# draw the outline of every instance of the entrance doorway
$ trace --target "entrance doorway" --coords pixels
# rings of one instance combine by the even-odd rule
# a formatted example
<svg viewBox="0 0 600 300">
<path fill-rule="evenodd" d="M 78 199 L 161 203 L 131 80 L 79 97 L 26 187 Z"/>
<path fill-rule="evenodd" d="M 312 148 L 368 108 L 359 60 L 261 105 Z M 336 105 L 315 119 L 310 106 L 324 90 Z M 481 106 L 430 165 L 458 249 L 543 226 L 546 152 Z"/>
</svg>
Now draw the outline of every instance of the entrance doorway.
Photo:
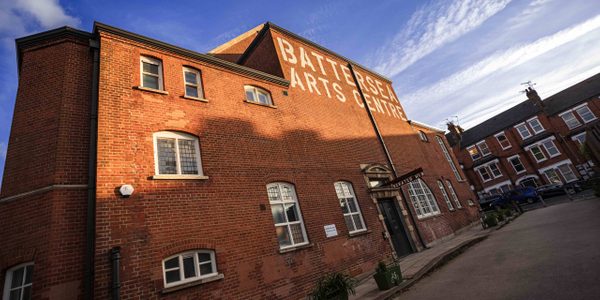
<svg viewBox="0 0 600 300">
<path fill-rule="evenodd" d="M 407 235 L 400 215 L 395 202 L 395 198 L 385 198 L 383 199 L 378 199 L 378 205 L 383 215 L 385 224 L 398 257 L 403 257 L 412 253 L 413 251 Z"/>
</svg>

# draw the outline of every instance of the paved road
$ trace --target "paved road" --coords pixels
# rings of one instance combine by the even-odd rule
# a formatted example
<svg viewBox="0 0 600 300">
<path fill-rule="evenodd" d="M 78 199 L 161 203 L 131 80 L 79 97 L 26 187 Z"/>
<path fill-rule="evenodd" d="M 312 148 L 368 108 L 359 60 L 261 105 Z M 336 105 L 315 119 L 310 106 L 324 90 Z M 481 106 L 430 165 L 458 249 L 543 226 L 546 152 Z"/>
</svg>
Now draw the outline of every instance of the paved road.
<svg viewBox="0 0 600 300">
<path fill-rule="evenodd" d="M 462 300 L 475 299 L 600 299 L 600 199 L 593 199 L 562 203 L 529 211 L 501 229 L 492 233 L 488 239 L 474 246 L 400 295 L 395 299 L 458 299 Z"/>
</svg>

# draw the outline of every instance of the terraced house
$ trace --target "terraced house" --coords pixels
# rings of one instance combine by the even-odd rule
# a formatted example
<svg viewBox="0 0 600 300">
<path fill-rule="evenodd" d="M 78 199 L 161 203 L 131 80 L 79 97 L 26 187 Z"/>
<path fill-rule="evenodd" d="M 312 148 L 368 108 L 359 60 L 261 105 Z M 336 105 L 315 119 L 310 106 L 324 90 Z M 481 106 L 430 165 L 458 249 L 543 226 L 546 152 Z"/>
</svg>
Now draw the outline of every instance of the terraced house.
<svg viewBox="0 0 600 300">
<path fill-rule="evenodd" d="M 377 262 L 405 256 L 441 241 L 478 220 L 478 209 L 466 178 L 444 137 L 443 131 L 407 118 L 389 80 L 350 60 L 271 23 L 262 24 L 205 55 L 96 22 L 92 33 L 65 27 L 17 39 L 19 84 L 0 202 L 0 277 L 3 299 L 106 299 L 110 298 L 167 299 L 298 299 L 310 292 L 318 278 L 327 272 L 340 271 L 355 275 L 372 273 Z"/>
<path fill-rule="evenodd" d="M 465 131 L 454 124 L 449 124 L 447 137 L 460 164 L 472 184 L 474 189 L 480 197 L 492 193 L 501 193 L 519 186 L 537 186 L 553 183 L 562 184 L 588 178 L 592 175 L 594 165 L 583 149 L 586 139 L 586 132 L 596 124 L 600 115 L 600 73 L 543 100 L 531 86 L 526 91 L 527 100 Z"/>
</svg>

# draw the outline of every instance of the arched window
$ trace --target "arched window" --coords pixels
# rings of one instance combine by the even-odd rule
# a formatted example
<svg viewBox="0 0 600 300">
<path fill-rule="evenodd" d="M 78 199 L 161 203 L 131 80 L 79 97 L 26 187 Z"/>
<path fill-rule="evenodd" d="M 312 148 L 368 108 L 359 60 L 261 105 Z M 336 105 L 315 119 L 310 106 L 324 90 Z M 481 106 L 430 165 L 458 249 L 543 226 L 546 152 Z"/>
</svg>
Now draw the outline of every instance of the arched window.
<svg viewBox="0 0 600 300">
<path fill-rule="evenodd" d="M 6 273 L 3 297 L 2 299 L 9 300 L 15 299 L 20 300 L 27 300 L 31 299 L 32 278 L 34 267 L 34 262 L 29 262 L 27 263 L 21 264 L 9 269 Z"/>
<path fill-rule="evenodd" d="M 215 254 L 213 250 L 195 250 L 172 256 L 163 260 L 163 274 L 165 287 L 169 287 L 218 275 L 216 264 Z"/>
<path fill-rule="evenodd" d="M 445 143 L 442 138 L 436 135 L 435 137 L 437 141 L 440 146 L 442 151 L 452 170 L 457 180 L 461 182 L 462 178 L 455 164 L 453 159 L 448 150 Z"/>
<path fill-rule="evenodd" d="M 349 233 L 353 233 L 362 231 L 366 230 L 361 212 L 357 202 L 355 194 L 352 187 L 351 183 L 347 182 L 339 181 L 334 183 L 335 190 L 341 206 L 345 221 L 348 227 Z"/>
<path fill-rule="evenodd" d="M 191 135 L 177 132 L 163 131 L 154 133 L 153 137 L 154 143 L 155 171 L 156 177 L 178 175 L 184 177 L 197 177 L 203 175 L 201 164 L 199 144 L 197 138 Z"/>
<path fill-rule="evenodd" d="M 459 200 L 451 182 L 449 181 L 451 180 L 446 180 L 446 183 L 451 196 L 455 203 L 457 208 L 462 208 L 462 205 Z"/>
<path fill-rule="evenodd" d="M 454 210 L 454 208 L 445 189 L 443 184 L 441 180 L 438 180 L 437 183 L 440 190 L 447 205 L 449 210 Z"/>
<path fill-rule="evenodd" d="M 418 179 L 413 181 L 408 184 L 408 188 L 409 194 L 416 212 L 418 218 L 422 218 L 435 215 L 440 214 L 440 211 L 434 196 L 431 192 L 429 188 L 422 179 Z"/>
<path fill-rule="evenodd" d="M 185 96 L 193 98 L 202 99 L 204 98 L 202 86 L 201 74 L 199 70 L 193 68 L 187 67 L 183 67 L 183 72 L 184 80 Z"/>
<path fill-rule="evenodd" d="M 247 86 L 244 86 L 246 97 L 246 101 L 265 105 L 273 105 L 273 101 L 272 100 L 269 92 L 263 89 L 253 86 L 245 85 Z"/>
<path fill-rule="evenodd" d="M 294 187 L 293 185 L 288 183 L 276 182 L 267 185 L 267 190 L 278 241 L 281 249 L 293 247 L 308 244 L 308 241 L 300 209 Z"/>
<path fill-rule="evenodd" d="M 428 138 L 424 131 L 420 130 L 419 129 L 418 133 L 420 140 L 424 142 L 428 142 Z"/>
</svg>

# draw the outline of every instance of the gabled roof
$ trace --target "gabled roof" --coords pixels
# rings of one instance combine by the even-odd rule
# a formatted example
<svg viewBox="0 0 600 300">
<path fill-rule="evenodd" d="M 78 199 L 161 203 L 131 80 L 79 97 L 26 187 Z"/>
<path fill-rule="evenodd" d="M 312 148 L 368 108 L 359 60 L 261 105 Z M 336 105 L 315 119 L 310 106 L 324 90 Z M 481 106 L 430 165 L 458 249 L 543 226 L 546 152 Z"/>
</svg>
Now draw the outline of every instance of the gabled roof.
<svg viewBox="0 0 600 300">
<path fill-rule="evenodd" d="M 507 110 L 463 132 L 461 141 L 460 148 L 464 148 L 517 124 L 540 113 L 540 109 L 534 105 L 532 101 L 527 100 L 518 104 Z M 562 91 L 547 98 L 543 101 L 546 111 L 549 116 L 553 116 L 590 98 L 600 94 L 600 73 L 599 73 Z M 457 143 L 448 132 L 447 138 L 453 146 Z"/>
</svg>

